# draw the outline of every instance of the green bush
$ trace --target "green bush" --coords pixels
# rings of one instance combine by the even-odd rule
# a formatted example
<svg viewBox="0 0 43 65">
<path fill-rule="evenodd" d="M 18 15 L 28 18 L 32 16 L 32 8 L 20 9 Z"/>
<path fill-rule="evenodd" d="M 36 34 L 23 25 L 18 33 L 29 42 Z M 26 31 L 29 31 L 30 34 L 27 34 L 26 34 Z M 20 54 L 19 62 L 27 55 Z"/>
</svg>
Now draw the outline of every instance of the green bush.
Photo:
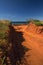
<svg viewBox="0 0 43 65">
<path fill-rule="evenodd" d="M 39 20 L 33 20 L 33 23 L 38 26 L 43 26 L 43 23 Z"/>
<path fill-rule="evenodd" d="M 8 41 L 7 36 L 8 38 L 8 33 L 7 33 L 9 29 L 9 27 L 8 27 L 10 23 L 8 24 L 9 23 L 0 22 L 0 45 L 3 44 L 7 44 Z"/>
<path fill-rule="evenodd" d="M 40 22 L 33 22 L 36 24 L 34 25 L 43 26 L 43 24 Z"/>
</svg>

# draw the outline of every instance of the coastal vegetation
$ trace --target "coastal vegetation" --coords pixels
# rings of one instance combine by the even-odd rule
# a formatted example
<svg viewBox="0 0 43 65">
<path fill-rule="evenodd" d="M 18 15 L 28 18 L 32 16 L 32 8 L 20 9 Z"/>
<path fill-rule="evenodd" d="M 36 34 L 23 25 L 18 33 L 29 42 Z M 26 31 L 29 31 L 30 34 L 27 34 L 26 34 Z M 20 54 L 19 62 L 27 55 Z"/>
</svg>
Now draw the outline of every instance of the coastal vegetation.
<svg viewBox="0 0 43 65">
<path fill-rule="evenodd" d="M 35 19 L 31 19 L 26 22 L 30 23 L 31 22 L 38 26 L 43 26 L 43 21 Z"/>
</svg>

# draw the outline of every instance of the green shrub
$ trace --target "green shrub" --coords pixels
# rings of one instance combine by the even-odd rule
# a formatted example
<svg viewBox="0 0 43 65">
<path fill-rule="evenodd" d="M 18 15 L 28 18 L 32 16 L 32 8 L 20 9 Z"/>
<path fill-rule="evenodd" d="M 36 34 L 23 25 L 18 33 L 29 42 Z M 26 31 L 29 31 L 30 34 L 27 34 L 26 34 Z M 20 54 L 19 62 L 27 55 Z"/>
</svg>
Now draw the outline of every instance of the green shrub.
<svg viewBox="0 0 43 65">
<path fill-rule="evenodd" d="M 39 20 L 33 20 L 33 23 L 38 26 L 43 26 L 43 23 Z"/>
<path fill-rule="evenodd" d="M 4 22 L 0 22 L 0 45 L 3 44 L 7 44 L 8 41 L 7 36 L 8 38 L 8 33 L 7 33 L 9 29 L 9 27 L 8 27 L 10 23 L 9 24 Z"/>
<path fill-rule="evenodd" d="M 33 22 L 36 24 L 34 25 L 43 26 L 43 24 L 40 22 Z"/>
</svg>

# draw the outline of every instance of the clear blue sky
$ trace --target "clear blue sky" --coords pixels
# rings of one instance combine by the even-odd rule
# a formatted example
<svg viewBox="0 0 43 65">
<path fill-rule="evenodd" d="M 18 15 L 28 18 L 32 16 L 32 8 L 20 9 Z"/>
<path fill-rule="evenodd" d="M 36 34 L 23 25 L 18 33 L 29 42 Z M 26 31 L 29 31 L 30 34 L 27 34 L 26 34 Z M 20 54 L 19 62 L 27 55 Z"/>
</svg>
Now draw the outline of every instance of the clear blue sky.
<svg viewBox="0 0 43 65">
<path fill-rule="evenodd" d="M 21 20 L 22 21 L 23 20 L 30 19 L 30 18 L 43 20 L 43 0 L 0 0 L 0 19 L 5 19 L 12 20 L 16 21 L 14 20 Z"/>
</svg>

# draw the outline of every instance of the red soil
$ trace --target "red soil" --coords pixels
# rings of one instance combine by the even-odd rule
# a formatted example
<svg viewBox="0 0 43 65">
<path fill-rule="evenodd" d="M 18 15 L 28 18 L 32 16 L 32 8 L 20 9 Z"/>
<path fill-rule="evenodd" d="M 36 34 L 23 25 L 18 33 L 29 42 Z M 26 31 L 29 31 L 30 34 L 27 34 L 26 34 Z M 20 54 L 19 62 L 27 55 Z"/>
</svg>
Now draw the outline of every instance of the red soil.
<svg viewBox="0 0 43 65">
<path fill-rule="evenodd" d="M 25 40 L 22 44 L 28 48 L 32 49 L 31 50 L 27 52 L 26 51 L 26 56 L 27 54 L 31 56 L 26 58 L 28 63 L 31 65 L 43 65 L 43 30 L 42 32 L 43 26 L 36 26 L 35 24 L 31 23 L 27 25 L 14 26 L 13 26 L 16 30 L 17 31 L 22 31 L 23 32 L 23 36 Z"/>
</svg>

